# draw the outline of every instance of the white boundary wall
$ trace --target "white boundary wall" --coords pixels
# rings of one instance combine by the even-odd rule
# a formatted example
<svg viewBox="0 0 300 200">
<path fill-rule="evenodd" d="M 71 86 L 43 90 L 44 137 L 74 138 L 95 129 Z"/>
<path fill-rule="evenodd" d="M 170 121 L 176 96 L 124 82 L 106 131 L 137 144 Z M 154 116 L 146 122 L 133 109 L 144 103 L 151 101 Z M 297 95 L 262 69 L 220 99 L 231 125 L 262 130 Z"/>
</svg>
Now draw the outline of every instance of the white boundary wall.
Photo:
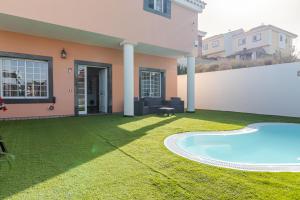
<svg viewBox="0 0 300 200">
<path fill-rule="evenodd" d="M 284 64 L 247 68 L 214 72 L 200 73 L 195 76 L 196 99 L 196 109 L 202 109 L 228 111 L 273 115 L 285 116 L 300 117 L 300 63 L 290 63 L 288 64 Z M 178 78 L 178 96 L 182 98 L 186 103 L 186 75 L 180 75 Z"/>
</svg>

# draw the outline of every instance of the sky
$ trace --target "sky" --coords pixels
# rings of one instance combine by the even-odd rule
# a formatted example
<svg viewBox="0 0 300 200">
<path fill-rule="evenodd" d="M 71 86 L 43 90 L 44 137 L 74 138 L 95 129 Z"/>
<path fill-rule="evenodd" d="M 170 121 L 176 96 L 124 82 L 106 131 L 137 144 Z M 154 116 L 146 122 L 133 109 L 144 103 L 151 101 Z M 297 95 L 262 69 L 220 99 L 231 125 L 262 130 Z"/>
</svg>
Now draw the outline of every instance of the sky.
<svg viewBox="0 0 300 200">
<path fill-rule="evenodd" d="M 207 4 L 203 12 L 199 16 L 199 30 L 207 32 L 208 37 L 218 34 L 225 33 L 231 30 L 242 28 L 246 31 L 254 27 L 264 24 L 266 25 L 271 24 L 278 27 L 298 35 L 298 37 L 294 43 L 297 52 L 300 52 L 300 0 L 204 0 Z"/>
</svg>

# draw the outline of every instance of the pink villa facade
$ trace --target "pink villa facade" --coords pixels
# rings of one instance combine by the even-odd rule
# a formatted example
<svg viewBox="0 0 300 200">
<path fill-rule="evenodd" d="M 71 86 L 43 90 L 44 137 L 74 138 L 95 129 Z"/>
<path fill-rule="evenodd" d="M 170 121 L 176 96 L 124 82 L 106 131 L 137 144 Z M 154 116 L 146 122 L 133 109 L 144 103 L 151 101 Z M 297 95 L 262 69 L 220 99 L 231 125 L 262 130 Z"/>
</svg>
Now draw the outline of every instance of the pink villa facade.
<svg viewBox="0 0 300 200">
<path fill-rule="evenodd" d="M 191 1 L 183 0 L 119 0 L 101 1 L 95 0 L 75 1 L 67 0 L 63 1 L 53 0 L 27 0 L 25 4 L 15 0 L 2 0 L 0 10 L 0 81 L 1 85 L 0 94 L 7 106 L 8 110 L 0 113 L 0 118 L 47 117 L 52 116 L 70 116 L 96 112 L 113 113 L 122 112 L 127 116 L 134 116 L 133 105 L 134 97 L 159 97 L 167 99 L 177 96 L 177 57 L 187 56 L 189 61 L 189 92 L 188 109 L 193 112 L 194 106 L 194 80 L 194 58 L 197 54 L 198 15 L 206 5 L 200 0 Z"/>
</svg>

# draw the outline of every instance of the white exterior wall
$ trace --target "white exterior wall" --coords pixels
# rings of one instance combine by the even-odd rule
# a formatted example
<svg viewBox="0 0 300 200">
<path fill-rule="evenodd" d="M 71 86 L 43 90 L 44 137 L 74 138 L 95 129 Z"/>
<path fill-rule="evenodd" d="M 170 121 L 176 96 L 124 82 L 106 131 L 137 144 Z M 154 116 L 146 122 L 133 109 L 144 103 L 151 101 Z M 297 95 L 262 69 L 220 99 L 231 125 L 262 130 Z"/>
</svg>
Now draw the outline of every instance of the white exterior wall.
<svg viewBox="0 0 300 200">
<path fill-rule="evenodd" d="M 229 56 L 233 55 L 235 53 L 233 45 L 233 38 L 232 33 L 227 33 L 225 34 L 224 35 L 224 43 L 225 55 L 226 57 Z"/>
<path fill-rule="evenodd" d="M 292 63 L 290 64 L 286 64 L 248 68 L 196 74 L 195 80 L 196 84 L 195 89 L 196 87 L 196 109 L 202 109 L 228 111 L 273 115 L 285 116 L 300 117 L 300 63 Z M 178 76 L 178 96 L 186 101 L 186 75 Z"/>
</svg>

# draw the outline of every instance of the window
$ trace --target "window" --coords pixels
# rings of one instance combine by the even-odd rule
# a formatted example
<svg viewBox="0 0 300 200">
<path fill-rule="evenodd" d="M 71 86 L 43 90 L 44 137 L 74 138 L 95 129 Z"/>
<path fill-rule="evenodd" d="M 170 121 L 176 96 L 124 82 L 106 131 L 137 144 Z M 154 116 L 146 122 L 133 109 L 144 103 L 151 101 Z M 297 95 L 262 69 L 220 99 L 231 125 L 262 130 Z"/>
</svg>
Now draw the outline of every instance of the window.
<svg viewBox="0 0 300 200">
<path fill-rule="evenodd" d="M 284 49 L 286 48 L 287 44 L 287 38 L 285 34 L 280 33 L 279 36 L 279 48 Z"/>
<path fill-rule="evenodd" d="M 204 44 L 203 46 L 203 50 L 208 50 L 208 44 Z"/>
<path fill-rule="evenodd" d="M 246 44 L 246 39 L 244 38 L 240 39 L 238 41 L 238 46 L 242 46 Z"/>
<path fill-rule="evenodd" d="M 219 46 L 219 41 L 217 40 L 212 42 L 212 47 L 215 48 Z"/>
<path fill-rule="evenodd" d="M 261 33 L 254 35 L 253 38 L 253 42 L 256 42 L 261 40 Z"/>
<path fill-rule="evenodd" d="M 159 12 L 163 13 L 164 11 L 163 6 L 164 8 L 164 0 L 154 0 L 154 10 L 158 11 Z"/>
<path fill-rule="evenodd" d="M 144 0 L 144 10 L 157 14 L 170 18 L 171 16 L 171 0 Z"/>
<path fill-rule="evenodd" d="M 161 72 L 147 71 L 141 71 L 140 75 L 141 83 L 140 88 L 141 86 L 141 98 L 148 97 L 158 97 L 156 98 L 162 97 L 161 93 Z"/>
<path fill-rule="evenodd" d="M 288 43 L 288 39 L 286 35 L 284 34 L 280 34 L 280 40 L 279 38 L 280 42 L 288 44 L 286 43 Z"/>
<path fill-rule="evenodd" d="M 5 53 L 4 52 L 5 56 L 2 56 L 0 51 L 0 96 L 6 99 L 7 103 L 38 103 L 49 102 L 53 101 L 52 96 L 52 87 L 50 92 L 49 84 L 53 82 L 48 79 L 53 76 L 49 74 L 50 64 L 52 70 L 52 61 L 46 59 L 42 60 L 28 59 L 22 54 L 21 58 L 18 58 L 7 56 L 6 55 L 10 55 L 12 53 Z M 17 53 L 12 55 L 18 55 Z"/>
<path fill-rule="evenodd" d="M 164 11 L 164 2 L 167 0 L 149 0 L 148 3 L 148 7 L 152 9 L 161 13 L 165 12 Z"/>
<path fill-rule="evenodd" d="M 0 58 L 0 61 L 2 66 L 1 87 L 1 91 L 3 98 L 48 98 L 48 63 L 44 61 L 39 61 L 19 59 L 4 58 Z"/>
</svg>

